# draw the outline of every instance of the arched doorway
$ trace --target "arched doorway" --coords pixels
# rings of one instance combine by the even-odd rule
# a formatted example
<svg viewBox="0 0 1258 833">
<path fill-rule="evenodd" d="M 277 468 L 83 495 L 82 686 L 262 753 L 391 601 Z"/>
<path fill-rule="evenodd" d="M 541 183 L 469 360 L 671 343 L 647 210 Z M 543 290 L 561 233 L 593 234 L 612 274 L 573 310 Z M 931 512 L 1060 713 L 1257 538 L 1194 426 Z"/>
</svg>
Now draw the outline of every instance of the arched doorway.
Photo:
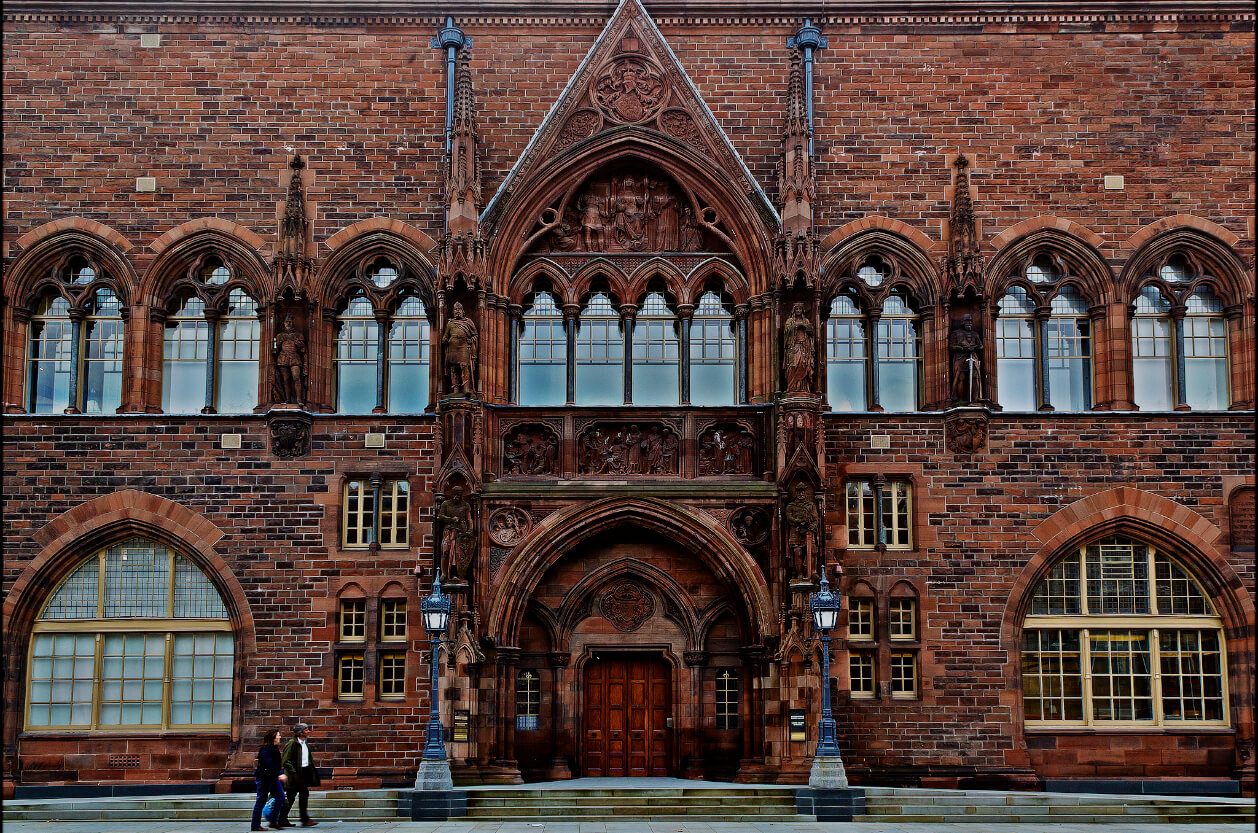
<svg viewBox="0 0 1258 833">
<path fill-rule="evenodd" d="M 608 500 L 586 507 L 546 543 L 532 541 L 533 558 L 517 563 L 520 575 L 511 581 L 523 603 L 490 615 L 518 651 L 512 675 L 516 682 L 507 740 L 524 777 L 531 780 L 576 775 L 622 777 L 673 776 L 731 778 L 754 741 L 749 696 L 759 671 L 746 649 L 763 643 L 763 579 L 749 556 L 722 556 L 719 547 L 700 546 L 714 531 L 685 510 L 649 501 Z M 748 593 L 741 582 L 759 577 L 760 590 Z"/>
</svg>

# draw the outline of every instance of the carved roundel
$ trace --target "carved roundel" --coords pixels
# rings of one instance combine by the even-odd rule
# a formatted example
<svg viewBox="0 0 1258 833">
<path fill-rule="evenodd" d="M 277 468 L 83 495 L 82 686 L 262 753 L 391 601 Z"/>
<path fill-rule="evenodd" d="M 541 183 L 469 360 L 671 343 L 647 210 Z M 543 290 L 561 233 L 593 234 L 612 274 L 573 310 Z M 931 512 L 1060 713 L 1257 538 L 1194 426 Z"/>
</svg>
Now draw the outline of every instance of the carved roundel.
<svg viewBox="0 0 1258 833">
<path fill-rule="evenodd" d="M 743 506 L 732 511 L 727 521 L 727 527 L 739 543 L 745 546 L 755 546 L 763 543 L 767 538 L 772 520 L 764 508 Z"/>
<path fill-rule="evenodd" d="M 593 135 L 597 132 L 601 122 L 601 118 L 598 112 L 592 109 L 580 109 L 573 113 L 565 122 L 559 134 L 558 141 L 559 147 L 565 148 Z"/>
<path fill-rule="evenodd" d="M 702 147 L 703 143 L 702 135 L 697 124 L 688 112 L 679 108 L 671 108 L 664 111 L 659 118 L 659 123 L 662 131 L 667 134 L 692 147 Z"/>
<path fill-rule="evenodd" d="M 631 580 L 623 580 L 613 586 L 603 594 L 600 604 L 600 613 L 618 630 L 624 632 L 637 631 L 655 612 L 655 600 L 638 582 Z"/>
<path fill-rule="evenodd" d="M 666 82 L 657 68 L 642 57 L 631 55 L 622 55 L 604 67 L 592 83 L 591 96 L 606 116 L 614 121 L 624 123 L 639 123 L 655 116 L 664 102 L 667 91 Z"/>
<path fill-rule="evenodd" d="M 489 534 L 492 541 L 497 544 L 504 547 L 513 547 L 525 538 L 531 530 L 532 520 L 527 512 L 518 507 L 506 507 L 494 511 L 489 518 Z"/>
</svg>

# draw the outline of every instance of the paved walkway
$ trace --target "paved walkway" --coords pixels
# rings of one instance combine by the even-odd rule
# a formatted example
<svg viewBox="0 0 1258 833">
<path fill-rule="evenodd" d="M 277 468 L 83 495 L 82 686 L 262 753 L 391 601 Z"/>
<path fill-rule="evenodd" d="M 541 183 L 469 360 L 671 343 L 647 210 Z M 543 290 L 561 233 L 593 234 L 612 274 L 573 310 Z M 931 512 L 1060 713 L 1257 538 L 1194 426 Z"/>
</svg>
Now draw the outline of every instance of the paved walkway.
<svg viewBox="0 0 1258 833">
<path fill-rule="evenodd" d="M 661 820 L 640 820 L 620 822 L 500 822 L 496 821 L 394 822 L 331 821 L 324 818 L 313 830 L 322 833 L 1170 833 L 1249 833 L 1254 829 L 1248 824 L 1015 824 L 902 824 L 882 822 L 845 823 L 771 822 L 751 823 L 708 823 Z M 4 833 L 240 833 L 248 830 L 248 822 L 89 822 L 32 821 L 4 823 Z"/>
</svg>

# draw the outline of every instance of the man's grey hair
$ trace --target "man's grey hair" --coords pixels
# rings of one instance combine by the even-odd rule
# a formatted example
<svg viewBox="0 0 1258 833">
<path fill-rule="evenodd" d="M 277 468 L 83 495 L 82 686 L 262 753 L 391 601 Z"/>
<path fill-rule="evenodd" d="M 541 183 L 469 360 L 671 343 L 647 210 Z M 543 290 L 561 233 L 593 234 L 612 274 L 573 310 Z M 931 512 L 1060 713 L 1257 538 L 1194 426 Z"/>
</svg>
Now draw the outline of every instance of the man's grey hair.
<svg viewBox="0 0 1258 833">
<path fill-rule="evenodd" d="M 293 734 L 298 735 L 305 731 L 311 730 L 311 726 L 309 724 L 302 722 L 297 722 L 293 727 Z"/>
</svg>

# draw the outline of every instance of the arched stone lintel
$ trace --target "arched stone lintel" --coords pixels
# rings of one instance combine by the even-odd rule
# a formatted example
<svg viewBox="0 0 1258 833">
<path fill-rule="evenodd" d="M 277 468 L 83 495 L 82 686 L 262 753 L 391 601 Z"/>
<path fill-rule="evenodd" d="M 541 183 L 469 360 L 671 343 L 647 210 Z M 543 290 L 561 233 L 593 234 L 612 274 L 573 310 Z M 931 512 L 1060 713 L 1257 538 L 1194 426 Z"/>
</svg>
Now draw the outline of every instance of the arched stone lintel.
<svg viewBox="0 0 1258 833">
<path fill-rule="evenodd" d="M 167 231 L 155 239 L 149 246 L 154 255 L 159 255 L 183 239 L 205 231 L 215 231 L 240 241 L 257 252 L 261 252 L 266 244 L 264 238 L 242 225 L 217 217 L 203 217 L 187 221 Z"/>
<path fill-rule="evenodd" d="M 992 250 L 998 251 L 1015 241 L 1040 231 L 1054 231 L 1080 239 L 1099 251 L 1104 247 L 1105 241 L 1096 233 L 1075 221 L 1050 215 L 1041 215 L 1018 222 L 1001 232 L 991 239 L 989 245 Z"/>
<path fill-rule="evenodd" d="M 830 232 L 821 242 L 820 248 L 823 253 L 827 253 L 838 248 L 857 235 L 866 232 L 876 230 L 892 233 L 904 238 L 923 251 L 932 254 L 940 254 L 943 250 L 943 241 L 934 240 L 916 228 L 904 222 L 880 215 L 869 215 L 850 222 Z"/>
<path fill-rule="evenodd" d="M 334 252 L 351 240 L 374 231 L 384 231 L 393 233 L 409 241 L 430 260 L 439 245 L 430 236 L 418 228 L 399 220 L 386 217 L 373 217 L 355 223 L 339 230 L 322 242 L 329 251 Z"/>
<path fill-rule="evenodd" d="M 503 645 L 515 644 L 519 624 L 533 591 L 549 569 L 574 547 L 593 535 L 623 525 L 634 524 L 667 536 L 698 556 L 718 578 L 735 586 L 746 601 L 751 628 L 762 637 L 776 635 L 777 617 L 764 576 L 754 561 L 715 520 L 665 501 L 649 498 L 610 497 L 554 513 L 541 522 L 518 550 L 500 578 L 489 608 L 487 630 Z"/>
<path fill-rule="evenodd" d="M 132 247 L 132 243 L 119 232 L 97 221 L 87 218 L 75 216 L 61 218 L 44 224 L 20 236 L 15 242 L 15 246 L 26 252 L 44 239 L 66 231 L 80 231 L 100 238 L 122 252 L 128 252 Z"/>
</svg>

